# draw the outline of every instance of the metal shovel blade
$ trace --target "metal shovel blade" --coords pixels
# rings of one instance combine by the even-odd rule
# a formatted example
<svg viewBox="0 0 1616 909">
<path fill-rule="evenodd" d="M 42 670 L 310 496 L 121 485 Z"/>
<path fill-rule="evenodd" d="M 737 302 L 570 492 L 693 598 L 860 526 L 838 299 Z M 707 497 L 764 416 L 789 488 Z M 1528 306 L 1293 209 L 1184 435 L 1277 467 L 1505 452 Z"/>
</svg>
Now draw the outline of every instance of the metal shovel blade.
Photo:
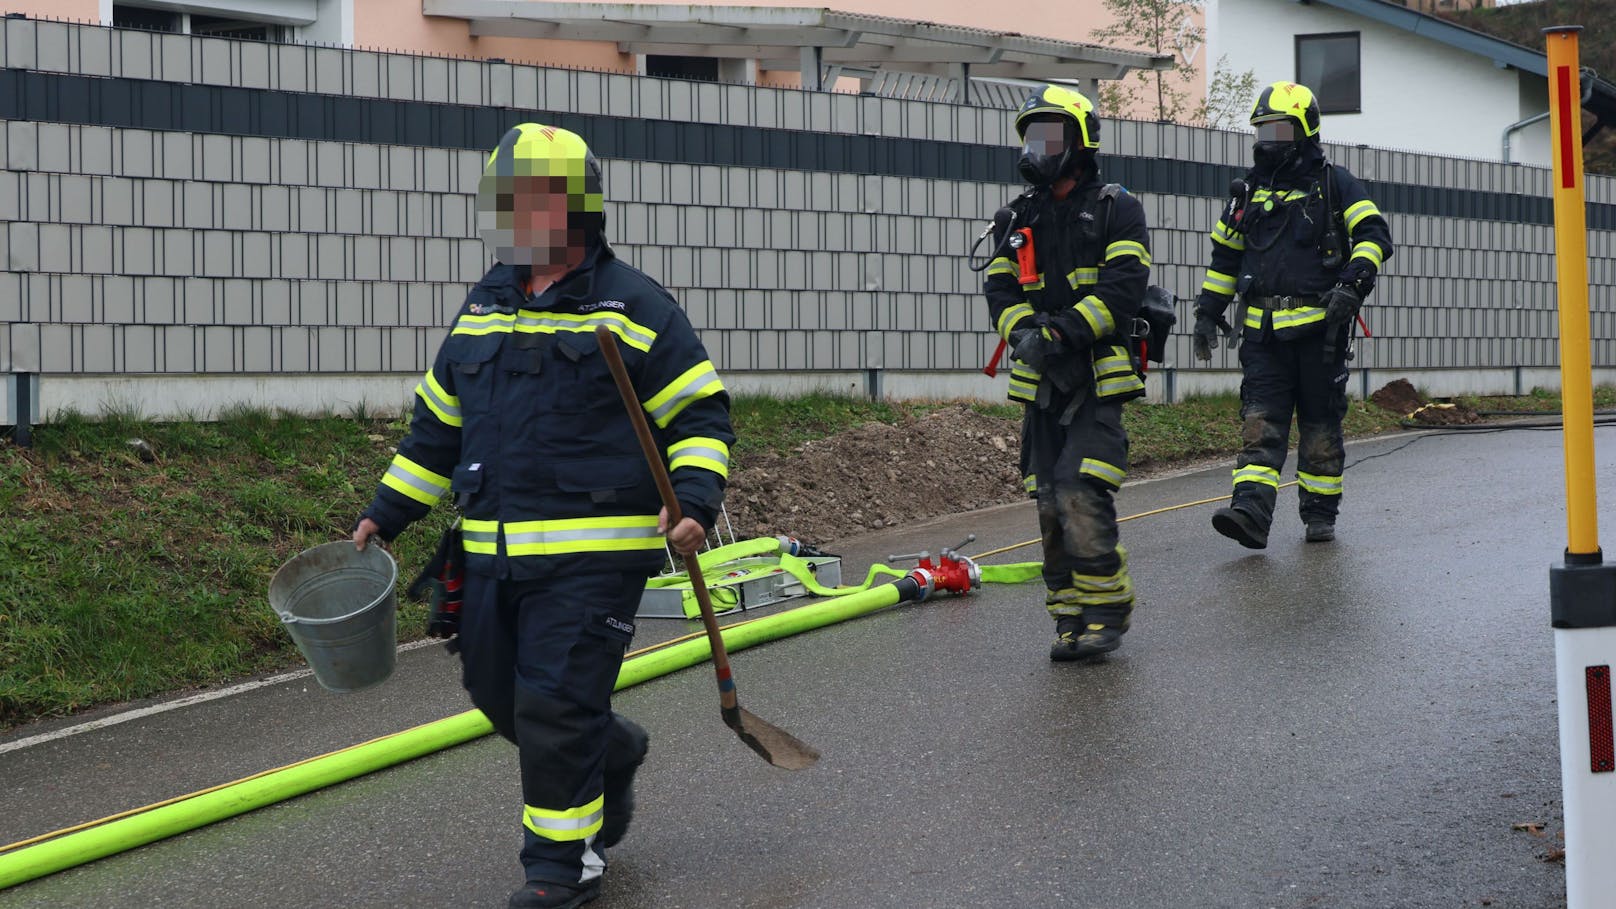
<svg viewBox="0 0 1616 909">
<path fill-rule="evenodd" d="M 773 765 L 787 770 L 801 770 L 812 766 L 820 757 L 818 751 L 785 731 L 769 723 L 737 705 L 733 708 L 724 708 L 722 712 L 724 721 L 753 751 Z"/>
</svg>

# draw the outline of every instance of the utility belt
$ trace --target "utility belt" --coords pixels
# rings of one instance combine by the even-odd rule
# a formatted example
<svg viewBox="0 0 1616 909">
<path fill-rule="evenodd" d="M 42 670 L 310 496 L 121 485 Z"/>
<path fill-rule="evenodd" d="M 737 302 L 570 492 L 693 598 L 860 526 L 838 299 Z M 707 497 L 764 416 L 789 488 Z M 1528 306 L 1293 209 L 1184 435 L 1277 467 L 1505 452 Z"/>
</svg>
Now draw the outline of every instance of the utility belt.
<svg viewBox="0 0 1616 909">
<path fill-rule="evenodd" d="M 1255 296 L 1246 298 L 1247 305 L 1255 308 L 1272 311 L 1294 309 L 1304 307 L 1316 307 L 1320 305 L 1320 297 L 1316 295 L 1287 295 L 1283 296 Z"/>
</svg>

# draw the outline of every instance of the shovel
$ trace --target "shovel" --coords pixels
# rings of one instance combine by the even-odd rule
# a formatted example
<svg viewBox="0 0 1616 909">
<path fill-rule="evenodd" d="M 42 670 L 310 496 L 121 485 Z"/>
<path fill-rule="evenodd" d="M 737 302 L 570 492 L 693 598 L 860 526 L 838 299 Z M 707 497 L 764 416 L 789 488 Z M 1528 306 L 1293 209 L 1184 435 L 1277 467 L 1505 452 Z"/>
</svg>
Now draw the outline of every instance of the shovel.
<svg viewBox="0 0 1616 909">
<path fill-rule="evenodd" d="M 795 737 L 740 707 L 728 657 L 698 560 L 688 558 L 683 560 L 697 601 L 712 653 L 720 695 L 721 713 L 724 723 L 735 732 L 748 747 L 774 766 L 792 770 L 807 769 L 819 759 L 819 752 Z M 661 455 L 652 436 L 640 402 L 625 368 L 614 337 L 606 326 L 595 328 L 597 340 L 615 381 L 666 510 L 668 527 L 676 526 L 683 517 Z"/>
</svg>

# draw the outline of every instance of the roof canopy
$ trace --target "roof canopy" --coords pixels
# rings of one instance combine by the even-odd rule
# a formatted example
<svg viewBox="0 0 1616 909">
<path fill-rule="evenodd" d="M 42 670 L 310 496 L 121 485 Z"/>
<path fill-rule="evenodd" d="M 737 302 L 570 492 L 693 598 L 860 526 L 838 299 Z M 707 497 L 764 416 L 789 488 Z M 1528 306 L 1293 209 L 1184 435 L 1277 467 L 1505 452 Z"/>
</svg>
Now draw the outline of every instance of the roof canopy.
<svg viewBox="0 0 1616 909">
<path fill-rule="evenodd" d="M 816 88 L 820 80 L 813 64 L 847 70 L 895 71 L 954 77 L 962 75 L 1041 80 L 1118 79 L 1133 69 L 1165 69 L 1171 65 L 1171 56 L 1114 50 L 1101 46 L 817 8 L 570 2 L 539 0 L 422 0 L 425 15 L 468 20 L 472 35 L 479 35 L 615 42 L 622 53 L 752 59 L 765 69 L 804 71 L 804 85 Z"/>
</svg>

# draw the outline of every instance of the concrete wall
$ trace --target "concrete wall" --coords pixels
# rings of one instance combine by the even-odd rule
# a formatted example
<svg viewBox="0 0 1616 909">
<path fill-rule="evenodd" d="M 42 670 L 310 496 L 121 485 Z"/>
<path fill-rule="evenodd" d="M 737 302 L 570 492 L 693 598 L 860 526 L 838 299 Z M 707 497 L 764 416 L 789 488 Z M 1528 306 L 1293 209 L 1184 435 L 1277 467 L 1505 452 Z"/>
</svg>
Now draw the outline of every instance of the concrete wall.
<svg viewBox="0 0 1616 909">
<path fill-rule="evenodd" d="M 45 409 L 135 406 L 150 414 L 204 414 L 214 405 L 244 402 L 309 409 L 401 405 L 485 259 L 470 217 L 481 158 L 510 122 L 532 116 L 581 127 L 606 160 L 609 232 L 620 254 L 661 280 L 683 301 L 719 366 L 736 388 L 871 390 L 891 395 L 1002 396 L 1003 384 L 977 372 L 995 345 L 965 252 L 987 216 L 1016 192 L 1008 112 L 960 106 L 393 55 L 167 36 L 21 20 L 0 21 L 0 212 L 0 371 L 40 371 Z M 1391 218 L 1399 250 L 1367 313 L 1376 336 L 1358 352 L 1368 382 L 1411 373 L 1433 389 L 1504 391 L 1551 376 L 1556 356 L 1546 170 L 1337 146 L 1331 155 L 1367 180 Z M 1247 156 L 1247 136 L 1128 120 L 1107 122 L 1107 174 L 1140 194 L 1153 228 L 1155 280 L 1188 299 L 1199 286 L 1221 194 Z M 1616 180 L 1590 180 L 1596 363 L 1616 367 Z M 1205 369 L 1159 370 L 1150 381 L 1154 395 L 1233 386 L 1234 353 Z M 1170 356 L 1188 367 L 1188 336 L 1178 335 Z"/>
<path fill-rule="evenodd" d="M 1294 36 L 1357 31 L 1360 35 L 1362 113 L 1325 115 L 1324 136 L 1339 143 L 1415 149 L 1428 153 L 1500 161 L 1501 134 L 1508 125 L 1547 109 L 1544 78 L 1494 66 L 1491 60 L 1338 9 L 1288 0 L 1210 0 L 1209 52 L 1213 59 L 1227 54 L 1233 72 L 1253 71 L 1260 85 L 1296 78 Z M 1547 120 L 1515 134 L 1516 161 L 1544 166 L 1549 165 Z"/>
</svg>

